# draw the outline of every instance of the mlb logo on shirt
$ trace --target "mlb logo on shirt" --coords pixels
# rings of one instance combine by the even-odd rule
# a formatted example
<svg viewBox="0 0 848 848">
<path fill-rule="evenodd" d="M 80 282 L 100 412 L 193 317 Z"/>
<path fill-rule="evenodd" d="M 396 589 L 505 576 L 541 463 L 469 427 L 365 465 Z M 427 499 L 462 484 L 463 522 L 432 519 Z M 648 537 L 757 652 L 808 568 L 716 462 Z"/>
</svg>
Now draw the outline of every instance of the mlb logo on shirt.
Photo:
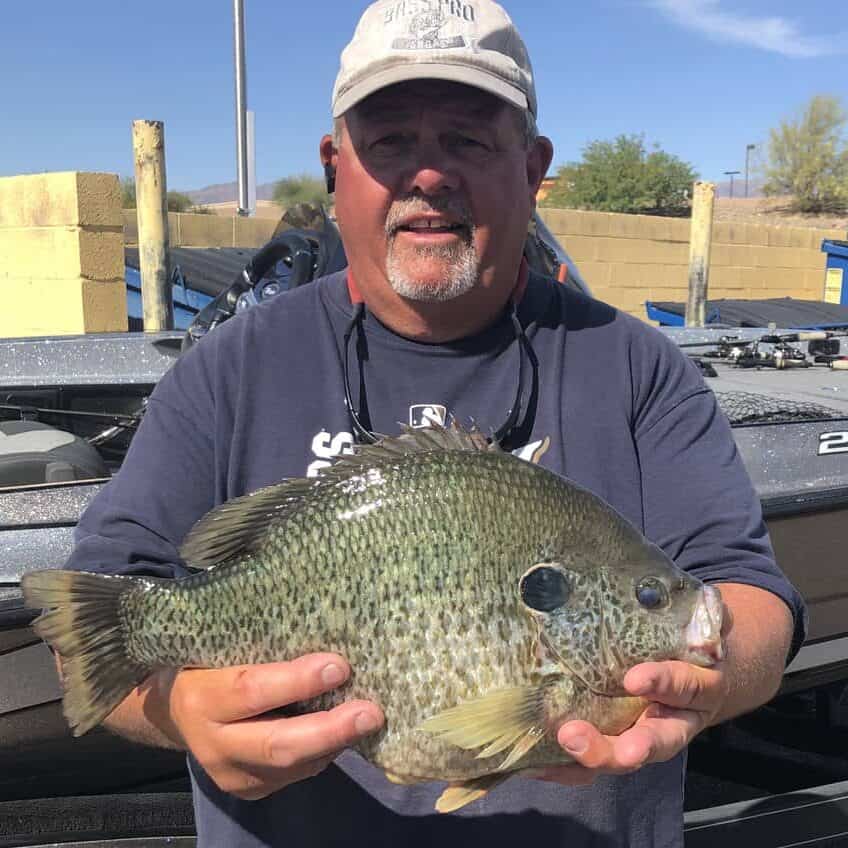
<svg viewBox="0 0 848 848">
<path fill-rule="evenodd" d="M 447 411 L 445 406 L 433 404 L 427 405 L 414 405 L 409 408 L 409 422 L 411 427 L 416 428 L 423 428 L 428 427 L 435 423 L 439 425 L 444 426 L 446 419 Z"/>
</svg>

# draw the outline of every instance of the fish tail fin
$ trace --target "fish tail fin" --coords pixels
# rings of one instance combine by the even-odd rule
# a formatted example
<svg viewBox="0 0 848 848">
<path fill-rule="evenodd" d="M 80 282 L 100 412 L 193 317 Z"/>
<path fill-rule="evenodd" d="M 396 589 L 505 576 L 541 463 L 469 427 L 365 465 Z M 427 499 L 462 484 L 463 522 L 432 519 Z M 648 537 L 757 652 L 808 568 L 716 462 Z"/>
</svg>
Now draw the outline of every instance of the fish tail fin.
<svg viewBox="0 0 848 848">
<path fill-rule="evenodd" d="M 126 637 L 120 615 L 120 599 L 139 579 L 60 570 L 46 570 L 26 574 L 21 581 L 27 607 L 44 610 L 33 624 L 35 632 L 59 654 L 62 661 L 63 711 L 74 736 L 80 736 L 98 724 L 142 681 L 150 674 L 151 669 L 131 658 L 127 651 Z"/>
</svg>

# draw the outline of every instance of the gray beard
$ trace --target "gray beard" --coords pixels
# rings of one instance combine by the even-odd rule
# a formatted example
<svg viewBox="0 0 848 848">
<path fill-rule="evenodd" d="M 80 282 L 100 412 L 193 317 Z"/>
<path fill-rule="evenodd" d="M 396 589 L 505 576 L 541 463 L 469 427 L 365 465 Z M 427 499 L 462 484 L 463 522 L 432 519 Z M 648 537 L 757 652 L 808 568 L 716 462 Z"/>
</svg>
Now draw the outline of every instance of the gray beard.
<svg viewBox="0 0 848 848">
<path fill-rule="evenodd" d="M 411 274 L 407 263 L 402 264 L 393 249 L 393 239 L 389 244 L 386 267 L 387 277 L 393 290 L 399 295 L 407 299 L 420 302 L 447 302 L 468 292 L 477 284 L 479 277 L 479 261 L 471 241 L 456 247 L 439 247 L 418 249 L 417 254 L 423 259 L 437 257 L 446 260 L 449 264 L 449 274 L 441 279 L 424 281 L 417 279 Z"/>
</svg>

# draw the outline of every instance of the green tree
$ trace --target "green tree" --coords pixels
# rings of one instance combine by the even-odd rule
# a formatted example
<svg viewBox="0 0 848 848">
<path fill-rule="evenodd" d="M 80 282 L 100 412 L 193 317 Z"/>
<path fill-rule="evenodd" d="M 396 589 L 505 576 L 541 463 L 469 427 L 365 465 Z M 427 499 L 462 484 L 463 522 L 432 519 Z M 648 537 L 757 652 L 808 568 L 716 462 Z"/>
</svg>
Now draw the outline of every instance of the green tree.
<svg viewBox="0 0 848 848">
<path fill-rule="evenodd" d="M 845 133 L 848 115 L 837 97 L 819 95 L 812 98 L 796 119 L 783 121 L 778 128 L 771 130 L 765 177 L 764 191 L 767 196 L 792 195 L 792 208 L 801 212 L 841 212 L 848 207 L 848 144 Z"/>
<path fill-rule="evenodd" d="M 595 140 L 584 149 L 582 161 L 569 163 L 559 169 L 554 186 L 541 203 L 546 206 L 613 212 L 676 216 L 686 215 L 690 207 L 689 194 L 697 175 L 691 166 L 677 157 L 658 149 L 648 152 L 642 135 L 622 135 L 611 141 Z"/>
<path fill-rule="evenodd" d="M 286 209 L 300 203 L 306 203 L 311 205 L 322 204 L 325 208 L 331 202 L 323 179 L 307 174 L 302 174 L 296 176 L 284 177 L 274 183 L 272 199 Z"/>
<path fill-rule="evenodd" d="M 182 193 L 170 190 L 167 194 L 167 210 L 173 212 L 178 212 L 195 211 L 193 201 L 186 195 Z M 136 191 L 135 180 L 131 177 L 123 177 L 120 182 L 122 207 L 126 209 L 132 209 L 136 208 Z M 204 208 L 199 214 L 209 214 L 210 210 Z"/>
<path fill-rule="evenodd" d="M 136 195 L 135 182 L 132 177 L 123 177 L 120 181 L 122 208 L 128 209 L 132 209 L 136 208 Z"/>
<path fill-rule="evenodd" d="M 184 212 L 193 211 L 194 202 L 185 194 L 175 191 L 167 191 L 167 208 L 169 212 Z"/>
</svg>

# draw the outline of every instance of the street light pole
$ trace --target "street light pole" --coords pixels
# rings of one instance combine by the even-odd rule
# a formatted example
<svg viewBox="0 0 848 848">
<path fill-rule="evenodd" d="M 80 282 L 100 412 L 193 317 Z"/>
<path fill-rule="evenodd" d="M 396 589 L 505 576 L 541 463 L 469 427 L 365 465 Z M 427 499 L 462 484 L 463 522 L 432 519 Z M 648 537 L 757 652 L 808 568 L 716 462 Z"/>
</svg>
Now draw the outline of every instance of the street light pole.
<svg viewBox="0 0 848 848">
<path fill-rule="evenodd" d="M 741 172 L 737 170 L 733 171 L 725 171 L 724 174 L 730 177 L 730 197 L 732 200 L 733 196 L 734 177 L 740 174 Z"/>
<path fill-rule="evenodd" d="M 236 109 L 238 196 L 238 215 L 245 216 L 250 214 L 248 191 L 248 179 L 246 97 L 245 37 L 244 16 L 244 0 L 234 0 L 234 34 Z"/>
<path fill-rule="evenodd" d="M 748 198 L 749 194 L 749 180 L 750 158 L 751 152 L 756 148 L 756 144 L 748 144 L 746 148 L 745 180 L 745 197 Z"/>
</svg>

